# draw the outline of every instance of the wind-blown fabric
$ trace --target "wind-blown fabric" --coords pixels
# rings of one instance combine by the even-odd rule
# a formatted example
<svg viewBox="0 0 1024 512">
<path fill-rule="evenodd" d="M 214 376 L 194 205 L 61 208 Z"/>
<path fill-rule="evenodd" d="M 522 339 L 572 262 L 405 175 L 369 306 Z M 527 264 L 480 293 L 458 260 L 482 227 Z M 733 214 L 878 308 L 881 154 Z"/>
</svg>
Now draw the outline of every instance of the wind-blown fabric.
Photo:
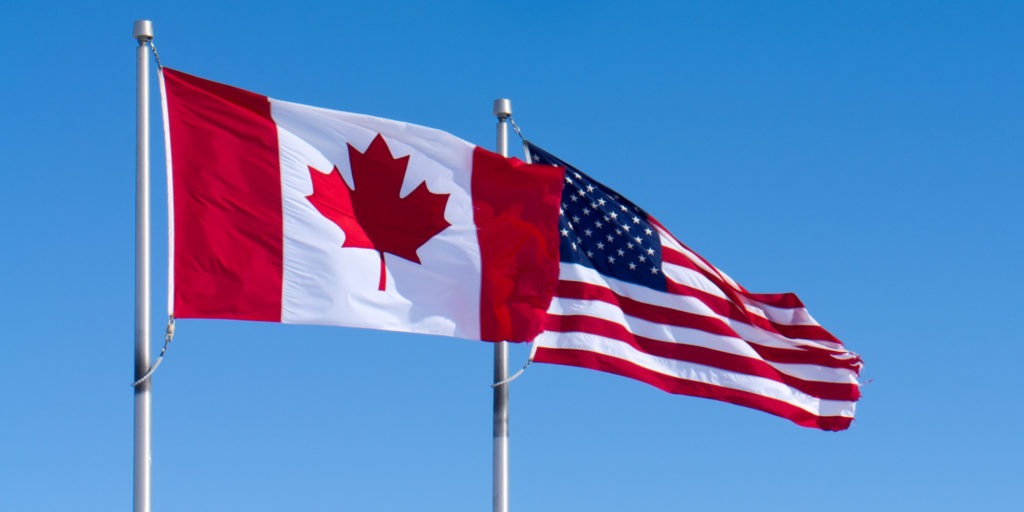
<svg viewBox="0 0 1024 512">
<path fill-rule="evenodd" d="M 445 132 L 408 123 L 290 103 L 165 68 L 161 73 L 166 132 L 171 219 L 171 311 L 177 318 L 216 318 L 359 327 L 443 335 L 490 341 L 529 341 L 539 332 L 557 280 L 557 221 L 563 171 L 546 166 L 532 166 L 489 152 Z"/>
<path fill-rule="evenodd" d="M 768 412 L 788 419 L 800 425 L 829 431 L 849 428 L 860 393 L 858 379 L 862 361 L 812 318 L 802 303 L 794 294 L 757 294 L 748 291 L 683 244 L 644 210 L 575 168 L 528 141 L 528 161 L 566 168 L 559 223 L 560 245 L 559 282 L 541 334 L 535 340 L 534 361 L 583 367 L 634 378 L 672 393 L 715 399 Z"/>
</svg>

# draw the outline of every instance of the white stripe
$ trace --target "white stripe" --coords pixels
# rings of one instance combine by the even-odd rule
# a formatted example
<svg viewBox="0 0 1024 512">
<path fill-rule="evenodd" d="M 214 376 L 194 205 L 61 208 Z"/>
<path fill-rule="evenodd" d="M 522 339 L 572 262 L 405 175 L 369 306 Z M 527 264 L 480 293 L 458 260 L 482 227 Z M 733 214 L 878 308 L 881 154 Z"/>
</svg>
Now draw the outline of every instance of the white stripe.
<svg viewBox="0 0 1024 512">
<path fill-rule="evenodd" d="M 783 325 L 797 325 L 820 326 L 808 312 L 805 308 L 782 308 L 769 305 L 741 295 L 745 308 L 749 312 L 772 322 Z M 700 273 L 690 268 L 663 261 L 663 272 L 666 277 L 679 285 L 709 293 L 724 300 L 733 301 L 720 288 Z"/>
<path fill-rule="evenodd" d="M 775 323 L 783 325 L 806 326 L 816 326 L 820 327 L 820 325 L 809 313 L 804 307 L 790 308 L 785 308 L 773 306 L 750 298 L 742 295 L 741 297 L 745 304 L 747 310 L 755 313 Z"/>
<path fill-rule="evenodd" d="M 833 416 L 854 417 L 855 402 L 818 399 L 778 382 L 765 378 L 730 372 L 712 367 L 655 356 L 637 350 L 625 343 L 596 335 L 581 333 L 575 333 L 571 336 L 560 335 L 560 333 L 544 332 L 536 338 L 535 343 L 543 349 L 564 349 L 588 351 L 613 357 L 674 378 L 713 385 L 750 393 L 782 401 L 818 416 Z"/>
<path fill-rule="evenodd" d="M 784 374 L 807 381 L 849 384 L 857 384 L 856 373 L 850 370 L 809 364 L 778 363 L 762 359 L 750 345 L 742 339 L 710 333 L 698 329 L 672 326 L 649 321 L 626 314 L 616 306 L 599 301 L 561 298 L 554 298 L 548 312 L 554 315 L 579 315 L 597 318 L 617 324 L 636 335 L 646 338 L 683 345 L 706 348 L 764 362 Z"/>
<path fill-rule="evenodd" d="M 731 302 L 731 300 L 718 286 L 705 276 L 699 272 L 689 268 L 671 263 L 663 261 L 662 268 L 664 275 L 680 285 L 693 289 L 702 291 Z"/>
<path fill-rule="evenodd" d="M 768 331 L 714 312 L 704 303 L 697 298 L 672 294 L 651 289 L 640 285 L 636 285 L 604 276 L 591 268 L 571 263 L 560 263 L 560 280 L 593 284 L 608 288 L 620 295 L 648 304 L 691 313 L 720 320 L 741 338 L 761 345 L 785 348 L 807 348 L 827 351 L 834 353 L 847 353 L 844 349 L 823 341 L 787 337 L 775 332 Z"/>
<path fill-rule="evenodd" d="M 716 275 L 736 290 L 741 291 L 744 289 L 730 277 L 719 269 L 707 263 L 701 258 L 681 244 L 675 237 L 663 229 L 655 225 L 657 231 L 663 247 L 668 247 L 676 251 L 681 253 L 696 265 L 708 272 Z"/>
<path fill-rule="evenodd" d="M 711 266 L 710 272 L 720 276 L 738 292 L 746 310 L 776 323 L 786 325 L 803 325 L 820 326 L 804 307 L 787 308 L 770 305 L 746 296 L 742 288 L 735 284 L 726 274 L 715 267 Z M 719 297 L 732 301 L 717 285 L 700 273 L 692 269 L 663 261 L 665 275 L 681 285 L 686 286 L 711 293 Z M 671 237 L 665 235 L 663 231 L 659 230 L 662 244 L 680 253 L 696 265 L 707 270 L 707 265 L 692 252 L 687 250 Z"/>
</svg>

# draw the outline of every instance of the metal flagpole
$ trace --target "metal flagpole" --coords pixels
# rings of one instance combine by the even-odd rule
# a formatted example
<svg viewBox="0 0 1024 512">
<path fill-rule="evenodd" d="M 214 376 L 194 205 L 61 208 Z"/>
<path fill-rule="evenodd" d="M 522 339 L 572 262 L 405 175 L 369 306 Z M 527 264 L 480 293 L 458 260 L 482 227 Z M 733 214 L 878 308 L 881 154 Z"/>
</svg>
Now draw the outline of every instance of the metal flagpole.
<svg viewBox="0 0 1024 512">
<path fill-rule="evenodd" d="M 153 39 L 153 26 L 151 20 L 139 20 L 134 22 L 133 37 L 138 40 L 137 57 L 137 118 L 136 169 L 136 211 L 135 226 L 136 230 L 135 267 L 135 377 L 136 381 L 146 374 L 150 365 L 150 190 L 149 175 L 150 171 L 149 90 L 149 58 L 146 44 Z M 134 388 L 134 450 L 133 503 L 135 512 L 151 512 L 151 378 L 138 383 Z"/>
<path fill-rule="evenodd" d="M 509 484 L 508 463 L 509 429 L 509 383 L 504 381 L 508 378 L 508 358 L 509 350 L 507 341 L 501 341 L 494 344 L 494 383 L 503 383 L 494 387 L 493 396 L 493 512 L 508 512 L 509 506 L 508 488 Z M 497 129 L 497 152 L 503 156 L 507 157 L 508 120 L 512 113 L 510 100 L 505 98 L 494 100 L 493 113 L 498 118 Z"/>
</svg>

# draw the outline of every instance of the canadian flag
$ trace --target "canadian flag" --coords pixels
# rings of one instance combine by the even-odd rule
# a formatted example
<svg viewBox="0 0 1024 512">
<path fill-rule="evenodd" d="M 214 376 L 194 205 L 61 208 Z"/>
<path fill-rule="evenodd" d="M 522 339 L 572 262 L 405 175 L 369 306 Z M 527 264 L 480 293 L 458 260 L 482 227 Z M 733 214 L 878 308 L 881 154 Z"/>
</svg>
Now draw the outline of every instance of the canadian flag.
<svg viewBox="0 0 1024 512">
<path fill-rule="evenodd" d="M 530 165 L 489 152 L 447 133 L 408 123 L 284 102 L 163 67 L 161 78 L 164 106 L 171 233 L 170 305 L 176 318 L 218 318 L 345 326 L 436 334 L 491 341 L 530 341 L 539 333 L 558 279 L 559 240 L 558 222 L 564 170 L 550 166 Z"/>
</svg>

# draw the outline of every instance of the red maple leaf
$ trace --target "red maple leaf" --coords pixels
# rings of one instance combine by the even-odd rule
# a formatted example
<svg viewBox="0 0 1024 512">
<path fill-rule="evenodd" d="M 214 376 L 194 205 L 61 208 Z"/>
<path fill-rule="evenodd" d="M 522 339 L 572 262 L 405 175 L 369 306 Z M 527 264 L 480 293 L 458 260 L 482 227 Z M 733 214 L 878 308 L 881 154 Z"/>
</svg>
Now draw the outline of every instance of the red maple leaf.
<svg viewBox="0 0 1024 512">
<path fill-rule="evenodd" d="M 399 195 L 406 173 L 409 157 L 394 158 L 385 140 L 379 133 L 363 154 L 348 143 L 353 182 L 353 191 L 346 185 L 337 167 L 325 174 L 309 166 L 314 193 L 306 197 L 322 215 L 336 224 L 346 233 L 346 239 L 341 247 L 374 248 L 380 255 L 379 291 L 385 290 L 386 278 L 384 252 L 421 264 L 417 249 L 451 224 L 444 219 L 444 213 L 450 194 L 437 194 L 430 192 L 424 181 L 404 198 Z"/>
</svg>

